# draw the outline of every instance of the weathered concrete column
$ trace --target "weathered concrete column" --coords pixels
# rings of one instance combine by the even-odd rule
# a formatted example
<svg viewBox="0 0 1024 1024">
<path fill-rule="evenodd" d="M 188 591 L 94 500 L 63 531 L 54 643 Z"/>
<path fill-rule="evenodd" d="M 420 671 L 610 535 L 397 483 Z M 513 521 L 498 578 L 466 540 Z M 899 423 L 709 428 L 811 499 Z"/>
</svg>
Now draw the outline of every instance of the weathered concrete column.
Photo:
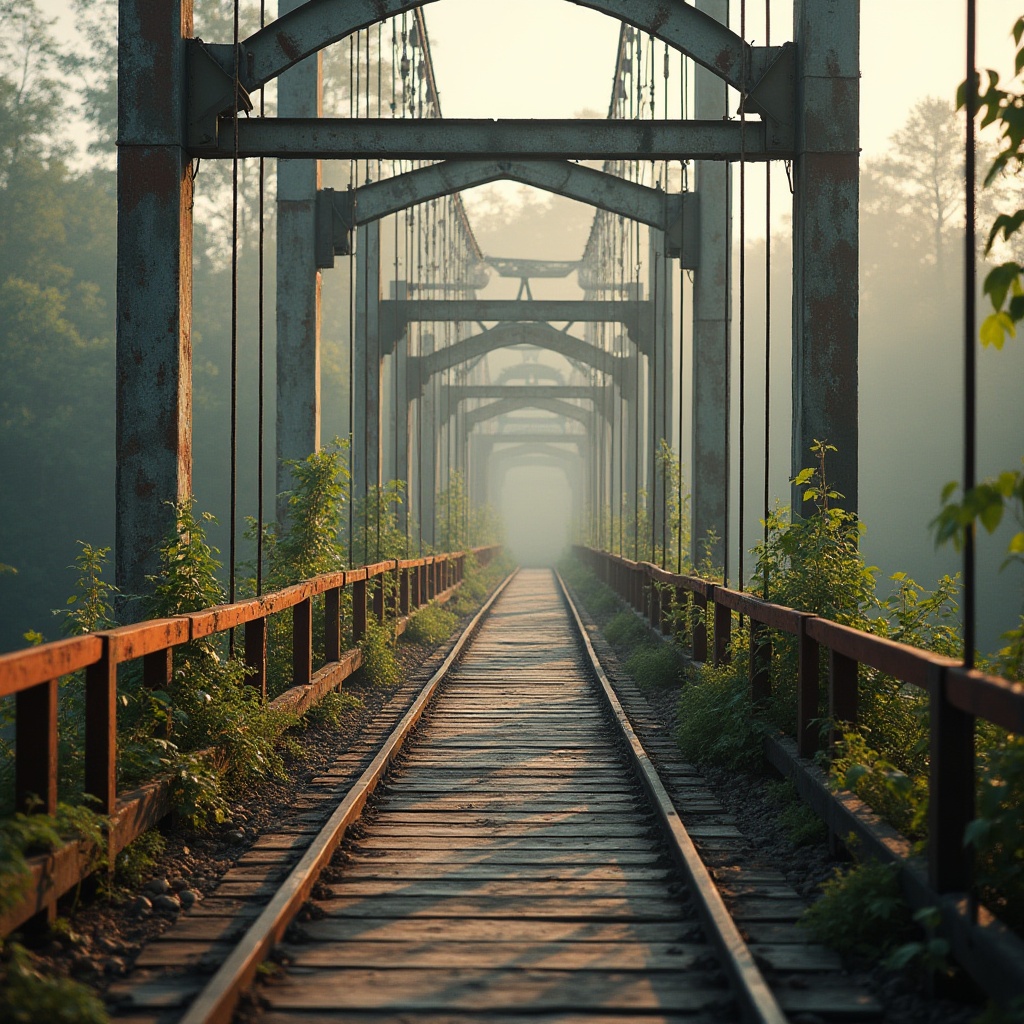
<svg viewBox="0 0 1024 1024">
<path fill-rule="evenodd" d="M 320 375 L 321 276 L 315 257 L 316 193 L 320 185 L 320 161 L 280 159 L 277 172 L 276 349 L 276 478 L 278 522 L 284 522 L 288 504 L 279 496 L 292 487 L 292 477 L 281 460 L 301 460 L 320 448 L 321 411 Z M 278 78 L 278 117 L 321 117 L 321 59 L 319 54 L 297 64 Z M 280 16 L 301 5 L 304 0 L 279 0 Z"/>
<path fill-rule="evenodd" d="M 648 403 L 649 412 L 648 435 L 654 445 L 648 459 L 648 493 L 651 506 L 656 543 L 660 544 L 665 522 L 665 500 L 664 471 L 657 465 L 661 440 L 671 445 L 674 425 L 674 383 L 676 378 L 672 326 L 672 282 L 671 265 L 667 256 L 664 232 L 651 228 L 649 232 L 649 251 L 650 299 L 655 307 L 653 356 L 648 361 Z"/>
<path fill-rule="evenodd" d="M 693 297 L 692 451 L 691 524 L 691 556 L 696 563 L 711 529 L 719 539 L 710 552 L 714 564 L 724 565 L 727 547 L 730 475 L 729 469 L 731 290 L 730 268 L 731 228 L 730 166 L 727 162 L 697 161 L 695 167 L 696 190 L 700 197 L 701 225 L 698 242 L 698 267 L 694 272 Z M 719 121 L 728 114 L 726 82 L 699 66 L 695 71 L 694 118 Z M 696 0 L 695 7 L 724 24 L 729 24 L 729 0 Z"/>
<path fill-rule="evenodd" d="M 797 55 L 797 124 L 793 211 L 793 398 L 792 475 L 814 462 L 809 450 L 816 437 L 838 447 L 826 464 L 828 483 L 844 495 L 842 506 L 856 512 L 858 500 L 859 51 L 860 0 L 797 0 L 794 9 L 794 37 Z M 794 512 L 801 511 L 799 494 L 792 495 Z"/>
<path fill-rule="evenodd" d="M 192 4 L 187 0 L 169 0 L 157 5 L 148 0 L 119 0 L 118 101 L 116 384 L 116 465 L 115 580 L 125 598 L 147 592 L 145 577 L 158 569 L 156 546 L 174 527 L 174 510 L 165 503 L 180 500 L 191 494 L 192 454 L 192 179 L 190 161 L 183 144 L 187 79 L 183 39 L 192 36 Z M 143 613 L 137 602 L 127 602 L 121 614 L 136 619 Z"/>
<path fill-rule="evenodd" d="M 365 498 L 370 488 L 381 485 L 380 339 L 379 334 L 380 272 L 380 221 L 374 221 L 357 229 L 356 254 L 356 282 L 354 332 L 354 379 L 353 384 L 354 418 L 354 435 L 352 443 L 352 497 L 357 502 Z"/>
<path fill-rule="evenodd" d="M 429 378 L 420 382 L 420 393 L 418 421 L 419 434 L 418 439 L 417 465 L 422 474 L 417 489 L 416 497 L 420 504 L 416 511 L 424 544 L 433 546 L 435 539 L 435 501 L 437 485 L 437 436 L 438 416 L 434 378 Z M 426 356 L 435 350 L 435 340 L 433 333 L 424 331 L 420 335 L 419 356 Z"/>
</svg>

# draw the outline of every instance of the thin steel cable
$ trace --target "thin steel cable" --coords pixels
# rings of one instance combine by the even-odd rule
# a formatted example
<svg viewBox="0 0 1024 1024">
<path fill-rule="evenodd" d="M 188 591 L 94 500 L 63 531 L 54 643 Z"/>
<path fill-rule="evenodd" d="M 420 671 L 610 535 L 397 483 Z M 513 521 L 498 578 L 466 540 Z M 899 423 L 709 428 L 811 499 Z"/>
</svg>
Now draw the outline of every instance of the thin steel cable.
<svg viewBox="0 0 1024 1024">
<path fill-rule="evenodd" d="M 258 388 L 257 411 L 257 525 L 256 548 L 256 596 L 262 595 L 264 542 L 264 469 L 265 447 L 265 209 L 265 159 L 260 157 L 258 167 L 258 295 L 257 304 Z M 265 89 L 260 89 L 260 118 L 265 116 Z M 265 27 L 265 0 L 260 1 L 260 27 Z"/>
<path fill-rule="evenodd" d="M 771 254 L 772 250 L 771 193 L 771 161 L 765 161 L 766 212 L 765 253 L 765 334 L 763 460 L 763 547 L 767 550 L 770 507 L 771 402 L 771 311 L 772 293 Z M 767 601 L 770 593 L 769 560 L 766 556 L 764 563 L 762 598 Z M 770 45 L 771 33 L 770 13 L 772 0 L 765 0 L 766 46 Z"/>
<path fill-rule="evenodd" d="M 239 151 L 238 112 L 241 101 L 241 92 L 239 66 L 239 1 L 235 0 L 233 7 L 233 48 L 234 54 L 233 73 L 232 164 L 232 245 L 231 264 L 230 387 L 230 463 L 228 600 L 234 603 L 237 547 L 237 428 L 238 394 L 238 187 Z M 235 640 L 233 628 L 229 633 L 229 658 L 234 656 Z"/>
<path fill-rule="evenodd" d="M 738 589 L 742 591 L 744 582 L 745 448 L 745 419 L 746 413 L 745 398 L 746 376 L 746 296 L 745 292 L 746 270 L 746 149 L 745 145 L 746 119 L 746 48 L 744 47 L 744 66 L 743 70 L 744 88 L 741 96 L 740 119 L 740 150 L 739 173 L 740 206 L 739 229 L 739 322 L 738 345 L 739 370 L 738 417 L 738 474 L 737 571 Z M 746 42 L 746 0 L 741 0 L 740 11 L 740 38 Z"/>
<path fill-rule="evenodd" d="M 964 351 L 963 494 L 967 494 L 976 484 L 977 413 L 976 408 L 976 168 L 975 123 L 977 108 L 976 29 L 976 0 L 967 0 L 966 60 L 965 203 Z M 964 593 L 963 598 L 964 663 L 967 668 L 974 667 L 976 638 L 976 542 L 975 526 L 973 521 L 965 527 L 963 550 Z"/>
</svg>

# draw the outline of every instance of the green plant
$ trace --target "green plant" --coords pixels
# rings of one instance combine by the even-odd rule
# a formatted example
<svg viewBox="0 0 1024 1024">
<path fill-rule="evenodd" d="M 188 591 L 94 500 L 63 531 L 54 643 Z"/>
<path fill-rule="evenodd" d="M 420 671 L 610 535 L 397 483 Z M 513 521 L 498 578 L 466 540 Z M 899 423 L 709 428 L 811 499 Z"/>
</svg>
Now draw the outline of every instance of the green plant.
<svg viewBox="0 0 1024 1024">
<path fill-rule="evenodd" d="M 346 691 L 330 691 L 307 710 L 302 719 L 302 724 L 307 726 L 316 725 L 321 725 L 337 729 L 349 714 L 361 711 L 365 706 L 363 700 L 359 697 Z"/>
<path fill-rule="evenodd" d="M 659 641 L 653 642 L 648 641 L 637 647 L 626 661 L 625 667 L 630 676 L 642 687 L 667 689 L 679 685 L 682 677 L 682 666 L 673 648 Z"/>
<path fill-rule="evenodd" d="M 6 942 L 0 948 L 0 1017 L 11 1024 L 38 1024 L 41 1020 L 63 1024 L 107 1024 L 109 1018 L 99 997 L 82 984 L 66 979 L 46 976 L 33 956 L 18 943 Z"/>
<path fill-rule="evenodd" d="M 369 686 L 375 689 L 388 690 L 399 684 L 400 670 L 395 654 L 395 642 L 392 630 L 385 624 L 372 621 L 367 624 L 366 633 L 360 644 L 363 656 L 362 672 Z"/>
<path fill-rule="evenodd" d="M 941 910 L 933 905 L 919 910 L 913 915 L 913 922 L 923 930 L 923 937 L 903 944 L 891 952 L 885 961 L 885 966 L 894 970 L 902 970 L 913 964 L 929 975 L 940 973 L 949 974 L 951 970 L 949 958 L 951 950 L 948 941 L 937 934 L 942 920 Z"/>
<path fill-rule="evenodd" d="M 604 636 L 612 646 L 617 647 L 631 648 L 647 642 L 649 638 L 648 630 L 644 622 L 637 617 L 632 610 L 623 610 L 614 616 L 603 629 Z"/>
<path fill-rule="evenodd" d="M 455 614 L 434 602 L 430 603 L 413 613 L 403 636 L 411 642 L 434 646 L 445 639 L 452 633 L 458 621 Z"/>
<path fill-rule="evenodd" d="M 138 889 L 157 866 L 166 848 L 166 841 L 159 829 L 151 828 L 140 835 L 118 853 L 115 859 L 115 878 L 116 882 L 130 889 Z"/>
<path fill-rule="evenodd" d="M 766 788 L 766 797 L 778 807 L 777 821 L 788 839 L 796 846 L 813 845 L 821 842 L 827 837 L 827 829 L 817 814 L 801 800 L 793 783 L 787 780 L 783 780 L 776 782 L 770 782 Z"/>
<path fill-rule="evenodd" d="M 837 868 L 834 877 L 823 884 L 821 897 L 804 912 L 799 923 L 811 932 L 815 939 L 843 953 L 875 958 L 886 954 L 908 930 L 911 922 L 910 913 L 900 894 L 897 867 L 868 860 L 846 871 Z"/>
</svg>

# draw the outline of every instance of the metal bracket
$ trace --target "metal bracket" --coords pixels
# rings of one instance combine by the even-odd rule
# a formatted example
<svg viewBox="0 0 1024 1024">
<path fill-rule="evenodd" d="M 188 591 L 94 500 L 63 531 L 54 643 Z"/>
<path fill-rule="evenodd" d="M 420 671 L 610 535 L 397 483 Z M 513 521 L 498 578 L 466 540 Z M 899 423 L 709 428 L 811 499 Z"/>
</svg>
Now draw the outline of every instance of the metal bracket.
<svg viewBox="0 0 1024 1024">
<path fill-rule="evenodd" d="M 680 260 L 682 269 L 691 270 L 696 269 L 699 264 L 698 256 L 700 233 L 700 202 L 698 192 L 685 192 L 666 195 L 666 219 L 665 242 L 667 257 Z"/>
<path fill-rule="evenodd" d="M 793 148 L 796 117 L 796 48 L 794 43 L 786 42 L 779 50 L 760 78 L 746 96 L 746 110 L 760 115 L 767 126 L 766 139 L 767 148 L 788 150 Z"/>
<path fill-rule="evenodd" d="M 205 149 L 216 148 L 218 140 L 218 119 L 223 115 L 231 115 L 235 108 L 234 66 L 235 60 L 233 44 L 209 44 L 198 38 L 186 40 L 189 92 L 187 110 L 186 139 L 188 151 L 201 153 Z M 240 85 L 238 109 L 247 113 L 254 108 L 248 92 Z M 238 59 L 240 69 L 246 69 L 246 52 L 240 43 Z"/>
<path fill-rule="evenodd" d="M 321 269 L 333 267 L 335 255 L 348 256 L 352 254 L 352 235 L 355 225 L 355 200 L 353 191 L 340 191 L 330 188 L 323 188 L 316 192 L 315 243 L 316 266 Z"/>
</svg>

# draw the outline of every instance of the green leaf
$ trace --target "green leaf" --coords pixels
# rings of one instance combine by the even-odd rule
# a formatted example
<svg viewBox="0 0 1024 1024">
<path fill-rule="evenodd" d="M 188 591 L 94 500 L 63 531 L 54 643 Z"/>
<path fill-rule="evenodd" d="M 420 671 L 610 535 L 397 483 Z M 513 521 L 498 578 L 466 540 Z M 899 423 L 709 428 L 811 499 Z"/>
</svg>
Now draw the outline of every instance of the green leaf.
<svg viewBox="0 0 1024 1024">
<path fill-rule="evenodd" d="M 993 533 L 1001 521 L 1003 516 L 1004 508 L 1002 503 L 993 501 L 982 507 L 979 513 L 979 517 L 982 524 L 988 533 Z"/>
<path fill-rule="evenodd" d="M 1015 325 L 1007 313 L 1003 312 L 998 312 L 988 316 L 982 323 L 979 334 L 982 344 L 986 347 L 992 346 L 999 350 L 1003 348 L 1006 336 L 1015 336 Z"/>
<path fill-rule="evenodd" d="M 869 773 L 868 767 L 862 764 L 853 764 L 847 770 L 844 780 L 844 786 L 851 791 L 855 791 L 860 779 Z"/>
<path fill-rule="evenodd" d="M 1008 551 L 1013 554 L 1020 554 L 1024 553 L 1024 530 L 1014 535 L 1008 546 Z"/>
<path fill-rule="evenodd" d="M 943 487 L 940 500 L 944 504 L 948 501 L 949 497 L 956 491 L 959 485 L 958 481 L 950 481 Z"/>
</svg>

